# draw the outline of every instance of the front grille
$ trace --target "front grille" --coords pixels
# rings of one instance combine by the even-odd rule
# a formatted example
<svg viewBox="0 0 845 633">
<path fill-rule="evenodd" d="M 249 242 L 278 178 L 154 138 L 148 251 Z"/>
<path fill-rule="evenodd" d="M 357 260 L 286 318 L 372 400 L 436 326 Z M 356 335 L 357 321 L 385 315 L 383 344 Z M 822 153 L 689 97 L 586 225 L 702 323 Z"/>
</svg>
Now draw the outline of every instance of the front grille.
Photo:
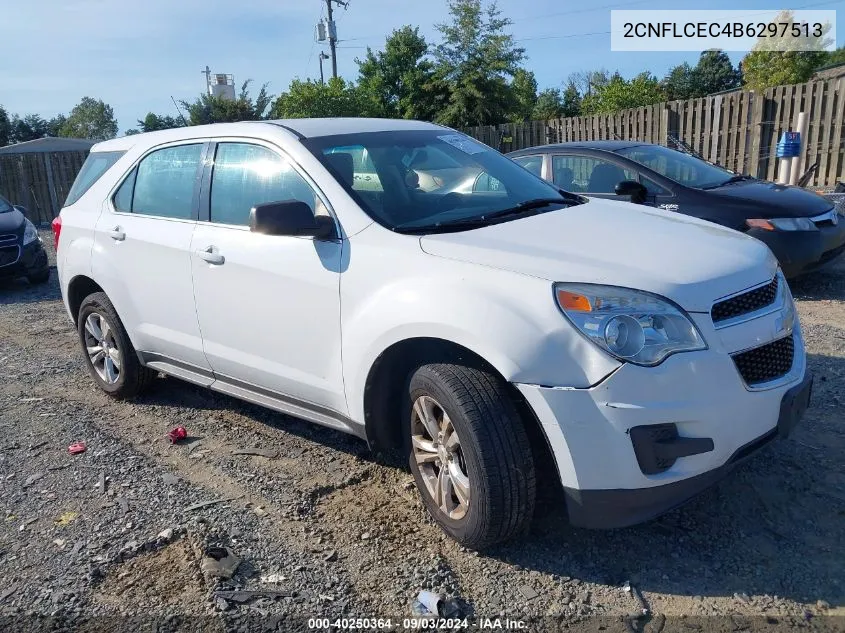
<svg viewBox="0 0 845 633">
<path fill-rule="evenodd" d="M 16 244 L 18 240 L 18 236 L 15 234 L 0 234 L 0 246 L 5 246 L 11 244 Z"/>
<path fill-rule="evenodd" d="M 794 356 L 794 343 L 792 335 L 790 335 L 767 344 L 732 356 L 737 369 L 747 385 L 752 386 L 775 380 L 787 374 L 792 368 Z"/>
<path fill-rule="evenodd" d="M 0 248 L 0 267 L 14 264 L 18 259 L 20 255 L 20 250 L 18 246 L 8 246 Z"/>
<path fill-rule="evenodd" d="M 754 312 L 772 304 L 776 300 L 779 285 L 778 276 L 775 276 L 769 284 L 719 302 L 713 305 L 711 312 L 712 321 L 716 323 Z"/>
</svg>

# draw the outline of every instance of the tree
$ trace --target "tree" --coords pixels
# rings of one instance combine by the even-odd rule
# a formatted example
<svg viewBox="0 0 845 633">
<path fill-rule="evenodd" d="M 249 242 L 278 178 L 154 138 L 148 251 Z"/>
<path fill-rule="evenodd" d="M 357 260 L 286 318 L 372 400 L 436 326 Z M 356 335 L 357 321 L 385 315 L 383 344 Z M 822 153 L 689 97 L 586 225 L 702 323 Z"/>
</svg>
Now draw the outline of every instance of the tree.
<svg viewBox="0 0 845 633">
<path fill-rule="evenodd" d="M 406 26 L 393 32 L 386 40 L 384 50 L 375 52 L 368 48 L 364 60 L 356 60 L 359 67 L 358 87 L 362 99 L 366 101 L 365 109 L 371 116 L 431 120 L 446 100 L 445 86 L 437 80 L 433 62 L 428 58 L 429 46 L 417 27 Z"/>
<path fill-rule="evenodd" d="M 112 107 L 102 101 L 86 96 L 72 110 L 59 131 L 60 136 L 96 140 L 104 140 L 113 138 L 117 135 L 118 127 Z"/>
<path fill-rule="evenodd" d="M 496 123 L 506 120 L 511 112 L 514 100 L 513 92 L 509 79 L 514 77 L 524 58 L 524 49 L 516 46 L 512 36 L 504 31 L 512 22 L 502 17 L 495 2 L 484 3 L 480 0 L 449 0 L 451 22 L 435 25 L 442 36 L 442 42 L 435 48 L 438 75 L 449 86 L 449 100 L 436 118 L 439 122 L 455 127 Z"/>
<path fill-rule="evenodd" d="M 511 84 L 511 90 L 513 94 L 513 111 L 510 119 L 515 122 L 527 121 L 532 119 L 534 110 L 538 100 L 537 87 L 537 82 L 533 72 L 520 68 L 514 74 Z"/>
<path fill-rule="evenodd" d="M 816 69 L 826 64 L 830 54 L 823 49 L 827 43 L 824 38 L 809 38 L 771 37 L 759 39 L 752 49 L 743 59 L 741 64 L 745 83 L 750 89 L 761 90 L 773 86 L 807 82 Z M 775 19 L 778 24 L 793 22 L 793 13 L 789 11 L 781 11 Z M 826 33 L 830 25 L 826 25 Z"/>
<path fill-rule="evenodd" d="M 694 76 L 695 86 L 694 97 L 699 97 L 720 92 L 740 88 L 742 81 L 741 71 L 733 67 L 729 57 L 725 52 L 718 50 L 706 50 L 701 53 L 699 60 L 694 70 Z"/>
<path fill-rule="evenodd" d="M 611 80 L 611 75 L 608 70 L 602 68 L 597 70 L 589 71 L 579 71 L 570 74 L 567 80 L 567 85 L 573 86 L 580 95 L 585 96 L 590 94 L 595 90 L 604 86 Z"/>
<path fill-rule="evenodd" d="M 546 120 L 558 118 L 563 116 L 563 105 L 561 91 L 558 89 L 550 88 L 542 91 L 538 94 L 536 102 L 532 112 L 532 119 L 537 120 Z"/>
<path fill-rule="evenodd" d="M 47 123 L 43 118 L 36 114 L 29 114 L 21 118 L 17 115 L 14 115 L 11 122 L 11 135 L 13 142 L 19 143 L 39 139 L 48 135 L 48 130 Z"/>
<path fill-rule="evenodd" d="M 11 141 L 12 133 L 11 122 L 7 112 L 4 107 L 0 104 L 0 147 L 8 145 Z"/>
<path fill-rule="evenodd" d="M 270 114 L 271 118 L 340 117 L 355 117 L 365 115 L 367 104 L 367 100 L 355 86 L 340 78 L 331 78 L 325 85 L 317 81 L 293 79 L 287 92 L 281 94 L 273 104 Z"/>
<path fill-rule="evenodd" d="M 194 102 L 181 101 L 182 106 L 188 111 L 189 125 L 198 125 L 225 122 L 232 122 L 258 120 L 264 119 L 273 98 L 267 93 L 267 84 L 263 85 L 254 100 L 250 95 L 248 89 L 252 80 L 248 80 L 243 83 L 240 93 L 235 100 L 204 94 L 200 95 Z"/>
<path fill-rule="evenodd" d="M 67 117 L 63 114 L 59 114 L 47 121 L 47 135 L 51 137 L 56 137 L 61 136 L 61 131 L 67 121 Z"/>
<path fill-rule="evenodd" d="M 845 46 L 842 46 L 828 53 L 828 56 L 823 65 L 828 65 L 845 64 Z"/>
<path fill-rule="evenodd" d="M 638 107 L 663 101 L 665 96 L 660 86 L 659 80 L 647 71 L 639 74 L 631 80 L 625 80 L 619 73 L 615 73 L 611 78 L 608 83 L 595 89 L 583 98 L 582 107 L 585 114 L 610 113 L 625 109 Z"/>
<path fill-rule="evenodd" d="M 134 130 L 134 133 L 147 132 L 183 127 L 183 123 L 181 119 L 175 118 L 169 115 L 156 115 L 155 113 L 149 112 L 142 121 L 140 118 L 138 121 L 139 130 Z M 124 134 L 129 135 L 130 129 Z"/>
<path fill-rule="evenodd" d="M 661 86 L 666 96 L 667 100 L 679 100 L 697 97 L 696 74 L 694 69 L 689 63 L 685 62 L 672 68 L 667 74 L 661 82 Z"/>
<path fill-rule="evenodd" d="M 564 90 L 562 98 L 562 108 L 561 117 L 571 117 L 580 115 L 581 111 L 582 97 L 574 83 L 570 82 Z"/>
</svg>

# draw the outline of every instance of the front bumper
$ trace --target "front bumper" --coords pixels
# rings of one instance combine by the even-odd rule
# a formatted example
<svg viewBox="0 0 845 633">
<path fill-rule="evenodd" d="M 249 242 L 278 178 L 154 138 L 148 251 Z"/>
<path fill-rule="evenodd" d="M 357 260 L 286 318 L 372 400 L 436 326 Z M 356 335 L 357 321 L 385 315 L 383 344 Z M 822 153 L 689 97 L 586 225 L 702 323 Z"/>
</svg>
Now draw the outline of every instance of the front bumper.
<svg viewBox="0 0 845 633">
<path fill-rule="evenodd" d="M 722 478 L 740 461 L 793 424 L 804 410 L 789 414 L 790 422 L 784 422 L 783 403 L 795 399 L 795 394 L 811 388 L 800 327 L 792 332 L 795 348 L 792 369 L 781 379 L 759 390 L 746 387 L 732 359 L 740 339 L 761 344 L 771 340 L 775 314 L 722 330 L 715 330 L 707 314 L 693 316 L 711 349 L 674 355 L 655 368 L 625 364 L 593 388 L 582 389 L 521 384 L 516 385 L 541 423 L 556 461 L 567 502 L 571 522 L 576 526 L 609 528 L 626 526 L 645 521 L 681 504 Z M 704 451 L 677 458 L 659 473 L 648 470 L 635 450 L 632 429 L 657 425 L 674 425 L 680 438 L 699 438 L 712 440 Z"/>
<path fill-rule="evenodd" d="M 820 269 L 845 253 L 845 221 L 840 221 L 837 225 L 821 227 L 814 231 L 768 231 L 760 229 L 750 229 L 748 234 L 764 242 L 777 258 L 785 275 L 789 278 Z"/>
<path fill-rule="evenodd" d="M 22 247 L 5 247 L 4 257 L 0 262 L 0 278 L 8 279 L 29 276 L 42 272 L 49 267 L 47 255 L 42 244 L 38 239 Z M 17 253 L 14 249 L 18 249 Z"/>
</svg>

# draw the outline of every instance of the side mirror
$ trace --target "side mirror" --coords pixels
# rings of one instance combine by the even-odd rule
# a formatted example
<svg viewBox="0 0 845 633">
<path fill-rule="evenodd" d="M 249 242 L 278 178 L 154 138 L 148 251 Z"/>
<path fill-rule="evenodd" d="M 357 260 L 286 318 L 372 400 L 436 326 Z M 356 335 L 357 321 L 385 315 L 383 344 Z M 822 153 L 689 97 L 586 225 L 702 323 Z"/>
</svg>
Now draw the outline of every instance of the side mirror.
<svg viewBox="0 0 845 633">
<path fill-rule="evenodd" d="M 288 200 L 257 205 L 250 210 L 250 231 L 267 235 L 311 237 L 322 240 L 328 240 L 335 238 L 335 228 L 333 218 L 326 216 L 315 216 L 312 210 L 306 203 L 296 200 Z"/>
<path fill-rule="evenodd" d="M 630 196 L 633 203 L 642 203 L 646 201 L 647 195 L 647 188 L 638 181 L 630 180 L 624 180 L 617 183 L 614 190 L 616 195 L 623 196 Z"/>
</svg>

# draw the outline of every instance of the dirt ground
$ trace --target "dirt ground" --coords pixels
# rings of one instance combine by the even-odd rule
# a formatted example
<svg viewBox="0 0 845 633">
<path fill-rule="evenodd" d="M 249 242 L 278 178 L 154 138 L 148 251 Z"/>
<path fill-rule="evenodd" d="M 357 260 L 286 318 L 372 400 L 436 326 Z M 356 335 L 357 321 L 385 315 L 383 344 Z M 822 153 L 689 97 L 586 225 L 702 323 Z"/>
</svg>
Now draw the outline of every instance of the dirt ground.
<svg viewBox="0 0 845 633">
<path fill-rule="evenodd" d="M 615 532 L 571 529 L 559 498 L 541 504 L 530 536 L 482 554 L 467 551 L 445 537 L 426 516 L 407 472 L 375 461 L 360 440 L 164 377 L 137 402 L 115 402 L 95 389 L 85 370 L 75 334 L 64 313 L 54 270 L 49 284 L 34 288 L 21 281 L 0 289 L 0 630 L 267 631 L 314 630 L 309 618 L 380 617 L 400 631 L 419 590 L 430 589 L 454 598 L 471 630 L 498 616 L 523 622 L 525 630 L 558 630 L 567 626 L 609 631 L 734 630 L 790 628 L 845 629 L 845 264 L 792 283 L 816 381 L 811 408 L 791 439 L 776 442 L 725 480 L 684 507 L 645 525 Z M 200 568 L 208 546 L 228 546 L 242 561 L 231 580 L 212 579 Z M 648 617 L 627 625 L 622 619 L 640 607 L 623 585 L 627 581 L 641 592 L 650 610 Z M 188 428 L 189 440 L 174 447 L 164 436 L 176 424 Z M 78 439 L 88 443 L 84 455 L 69 456 L 67 446 Z M 344 621 L 339 628 L 374 629 L 365 622 Z"/>
</svg>

